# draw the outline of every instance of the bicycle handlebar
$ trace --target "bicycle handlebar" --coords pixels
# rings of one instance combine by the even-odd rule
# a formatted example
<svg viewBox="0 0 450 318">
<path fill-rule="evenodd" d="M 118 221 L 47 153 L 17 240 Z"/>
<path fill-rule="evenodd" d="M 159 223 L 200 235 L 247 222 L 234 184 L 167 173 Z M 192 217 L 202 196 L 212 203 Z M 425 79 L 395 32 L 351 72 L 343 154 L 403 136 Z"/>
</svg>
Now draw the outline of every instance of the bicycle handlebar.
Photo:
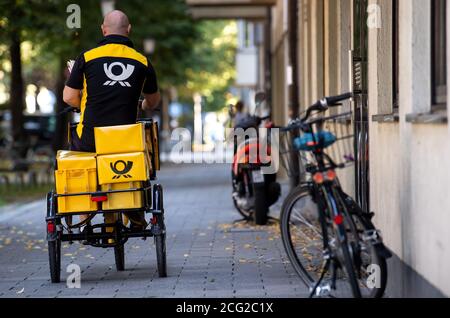
<svg viewBox="0 0 450 318">
<path fill-rule="evenodd" d="M 338 104 L 339 102 L 347 100 L 353 97 L 353 93 L 347 93 L 339 95 L 325 98 L 325 100 L 327 104 L 327 106 L 331 107 L 335 106 L 339 106 Z"/>
<path fill-rule="evenodd" d="M 307 130 L 310 123 L 308 124 L 305 123 L 310 116 L 313 111 L 325 112 L 329 107 L 333 107 L 340 106 L 340 102 L 347 100 L 353 97 L 353 93 L 347 93 L 335 96 L 326 97 L 318 101 L 312 105 L 308 108 L 304 117 L 300 119 L 296 120 L 286 128 L 282 131 L 287 131 L 297 129 L 299 128 L 303 130 Z"/>
</svg>

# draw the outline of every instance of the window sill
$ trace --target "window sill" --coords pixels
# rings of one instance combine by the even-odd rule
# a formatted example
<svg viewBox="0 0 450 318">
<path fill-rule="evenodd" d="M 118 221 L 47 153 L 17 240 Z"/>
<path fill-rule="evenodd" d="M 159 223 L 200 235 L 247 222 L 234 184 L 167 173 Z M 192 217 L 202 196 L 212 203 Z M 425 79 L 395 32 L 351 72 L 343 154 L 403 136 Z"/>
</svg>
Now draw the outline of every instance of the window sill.
<svg viewBox="0 0 450 318">
<path fill-rule="evenodd" d="M 446 110 L 437 110 L 427 113 L 415 113 L 407 114 L 406 117 L 406 122 L 414 124 L 446 124 L 448 123 L 447 112 Z"/>
<path fill-rule="evenodd" d="M 372 120 L 373 122 L 382 123 L 398 123 L 399 121 L 399 114 L 395 112 L 396 113 L 386 114 L 380 114 L 374 115 L 372 116 Z"/>
</svg>

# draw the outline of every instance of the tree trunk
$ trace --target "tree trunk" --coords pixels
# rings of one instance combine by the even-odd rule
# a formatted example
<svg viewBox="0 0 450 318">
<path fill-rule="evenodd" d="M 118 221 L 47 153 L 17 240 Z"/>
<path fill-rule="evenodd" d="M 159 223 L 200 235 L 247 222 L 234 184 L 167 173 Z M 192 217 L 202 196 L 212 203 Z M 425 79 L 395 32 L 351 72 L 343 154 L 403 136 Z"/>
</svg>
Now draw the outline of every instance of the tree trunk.
<svg viewBox="0 0 450 318">
<path fill-rule="evenodd" d="M 24 125 L 24 116 L 23 114 L 25 102 L 24 89 L 24 83 L 22 74 L 21 47 L 20 31 L 16 29 L 11 32 L 10 54 L 11 68 L 10 104 L 12 119 L 12 134 L 15 145 L 21 144 L 25 140 L 23 123 Z"/>
<path fill-rule="evenodd" d="M 68 115 L 64 115 L 60 116 L 56 115 L 56 120 L 55 133 L 53 139 L 53 148 L 55 152 L 62 149 L 66 149 L 67 144 L 68 126 Z M 60 59 L 59 64 L 59 69 L 57 81 L 55 89 L 56 91 L 56 103 L 55 114 L 58 114 L 66 107 L 66 105 L 63 100 L 63 91 L 65 84 L 65 76 L 66 66 L 63 59 Z"/>
</svg>

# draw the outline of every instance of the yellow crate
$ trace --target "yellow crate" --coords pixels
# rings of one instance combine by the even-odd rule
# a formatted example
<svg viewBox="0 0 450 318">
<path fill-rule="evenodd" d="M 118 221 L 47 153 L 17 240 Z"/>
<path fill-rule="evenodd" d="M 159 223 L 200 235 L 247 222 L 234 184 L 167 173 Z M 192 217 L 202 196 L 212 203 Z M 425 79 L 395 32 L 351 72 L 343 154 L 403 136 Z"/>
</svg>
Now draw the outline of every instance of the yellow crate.
<svg viewBox="0 0 450 318">
<path fill-rule="evenodd" d="M 136 191 L 134 192 L 128 192 L 107 194 L 108 199 L 101 204 L 104 211 L 109 210 L 132 209 L 141 208 L 144 206 L 143 201 L 144 197 L 142 191 Z M 102 191 L 121 190 L 134 189 L 142 187 L 142 182 L 126 182 L 124 183 L 118 183 L 102 185 L 101 188 Z"/>
<path fill-rule="evenodd" d="M 98 127 L 94 128 L 95 141 L 96 147 L 96 152 L 98 155 L 102 155 L 122 153 L 126 153 L 141 152 L 145 151 L 145 126 L 141 123 L 136 124 L 102 127 Z"/>
<path fill-rule="evenodd" d="M 134 153 L 117 154 L 97 156 L 98 176 L 100 186 L 101 185 L 107 184 L 128 182 L 137 181 L 145 181 L 149 179 L 148 162 L 148 155 L 143 152 L 138 152 Z"/>
<path fill-rule="evenodd" d="M 95 154 L 90 153 L 86 153 L 66 151 L 59 151 L 57 155 L 57 162 L 58 168 L 55 172 L 56 190 L 57 194 L 70 194 L 88 192 L 95 192 L 97 189 L 97 174 Z M 82 196 L 64 197 L 58 198 L 58 213 L 70 213 L 88 211 L 97 211 L 97 203 L 91 201 L 90 195 L 80 195 Z"/>
<path fill-rule="evenodd" d="M 79 169 L 96 168 L 96 154 L 94 153 L 82 152 L 61 150 L 57 152 L 56 161 L 57 159 L 57 170 L 70 170 Z"/>
</svg>

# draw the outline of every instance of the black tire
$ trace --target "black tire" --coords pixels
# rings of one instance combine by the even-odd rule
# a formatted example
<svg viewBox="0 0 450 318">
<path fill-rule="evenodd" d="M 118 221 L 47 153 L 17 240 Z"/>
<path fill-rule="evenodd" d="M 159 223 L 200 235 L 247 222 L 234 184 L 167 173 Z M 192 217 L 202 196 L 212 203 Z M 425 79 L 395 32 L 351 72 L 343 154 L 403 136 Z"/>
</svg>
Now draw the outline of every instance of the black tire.
<svg viewBox="0 0 450 318">
<path fill-rule="evenodd" d="M 362 297 L 360 288 L 359 288 L 357 276 L 354 265 L 353 264 L 353 258 L 352 258 L 350 253 L 348 244 L 345 246 L 341 245 L 341 249 L 344 260 L 345 271 L 346 271 L 350 286 L 351 286 L 352 293 L 354 298 L 360 298 Z"/>
<path fill-rule="evenodd" d="M 370 260 L 371 265 L 376 265 L 379 269 L 379 282 L 372 290 L 369 295 L 363 295 L 363 297 L 374 298 L 382 298 L 385 292 L 387 284 L 388 273 L 387 266 L 386 258 L 379 252 L 375 246 L 371 245 L 367 246 L 368 251 L 367 254 L 370 255 Z M 365 222 L 359 221 L 360 216 L 354 215 L 353 218 L 356 222 L 358 229 L 369 230 L 364 226 Z"/>
<path fill-rule="evenodd" d="M 254 216 L 254 220 L 256 225 L 266 225 L 268 220 L 269 207 L 268 204 L 266 192 L 265 185 L 264 183 L 260 184 L 254 184 L 255 209 Z"/>
<path fill-rule="evenodd" d="M 158 273 L 159 277 L 167 277 L 167 272 L 166 251 L 166 237 L 165 233 L 163 234 L 155 235 L 154 239 L 156 248 L 157 263 Z"/>
<path fill-rule="evenodd" d="M 311 288 L 315 285 L 315 281 L 309 274 L 304 267 L 297 254 L 293 243 L 291 237 L 289 222 L 290 222 L 290 218 L 291 210 L 296 201 L 300 199 L 309 195 L 309 188 L 300 186 L 292 190 L 290 194 L 286 198 L 283 203 L 281 210 L 280 217 L 280 229 L 282 241 L 287 255 L 291 264 L 296 272 L 306 285 Z"/>
<path fill-rule="evenodd" d="M 253 210 L 245 210 L 240 207 L 239 206 L 234 196 L 232 196 L 233 203 L 236 209 L 241 216 L 247 221 L 253 221 Z M 236 185 L 235 183 L 235 181 L 236 183 L 234 174 L 232 171 L 232 178 L 233 188 L 233 192 L 241 193 L 243 191 L 248 191 L 248 189 L 243 190 L 238 188 L 238 187 L 242 187 L 244 186 L 240 183 Z M 247 172 L 246 172 L 247 174 L 249 173 Z"/>
<path fill-rule="evenodd" d="M 50 272 L 51 282 L 54 283 L 59 283 L 60 281 L 61 263 L 61 244 L 60 240 L 56 240 L 52 241 L 48 241 L 49 264 L 50 268 Z"/>
<path fill-rule="evenodd" d="M 290 222 L 295 219 L 295 215 L 291 216 L 296 207 L 297 202 L 304 200 L 312 200 L 311 203 L 314 203 L 309 192 L 309 187 L 305 186 L 300 186 L 291 191 L 284 202 L 281 210 L 280 221 L 280 228 L 282 241 L 291 264 L 296 272 L 305 284 L 311 288 L 315 286 L 318 278 L 317 271 L 311 271 L 311 264 L 302 253 L 303 244 L 299 243 L 294 243 L 293 239 L 295 228 Z M 360 288 L 360 296 L 367 298 L 378 298 L 383 296 L 387 281 L 387 268 L 385 258 L 378 252 L 374 246 L 367 246 L 367 252 L 365 256 L 368 258 L 366 263 L 373 264 L 379 266 L 380 271 L 379 275 L 380 283 L 376 288 L 369 289 L 365 286 L 363 290 Z M 363 282 L 365 278 L 359 278 L 357 271 L 350 253 L 350 247 L 344 248 L 337 246 L 341 251 L 341 266 L 346 275 L 347 279 L 340 282 L 341 286 L 348 290 L 348 297 L 357 296 L 354 291 L 359 284 L 354 282 Z M 317 258 L 321 258 L 322 250 L 317 253 Z M 350 242 L 351 237 L 349 231 L 347 231 L 347 236 Z M 361 222 L 359 222 L 358 229 L 361 229 Z M 365 264 L 361 269 L 364 274 Z M 317 269 L 323 268 L 318 265 Z M 317 262 L 317 264 L 322 264 L 321 262 Z M 338 294 L 340 288 L 338 286 Z M 320 240 L 319 245 L 322 245 Z"/>
<path fill-rule="evenodd" d="M 119 271 L 124 271 L 125 269 L 125 259 L 124 244 L 122 244 L 114 247 L 115 260 L 116 270 Z"/>
</svg>

